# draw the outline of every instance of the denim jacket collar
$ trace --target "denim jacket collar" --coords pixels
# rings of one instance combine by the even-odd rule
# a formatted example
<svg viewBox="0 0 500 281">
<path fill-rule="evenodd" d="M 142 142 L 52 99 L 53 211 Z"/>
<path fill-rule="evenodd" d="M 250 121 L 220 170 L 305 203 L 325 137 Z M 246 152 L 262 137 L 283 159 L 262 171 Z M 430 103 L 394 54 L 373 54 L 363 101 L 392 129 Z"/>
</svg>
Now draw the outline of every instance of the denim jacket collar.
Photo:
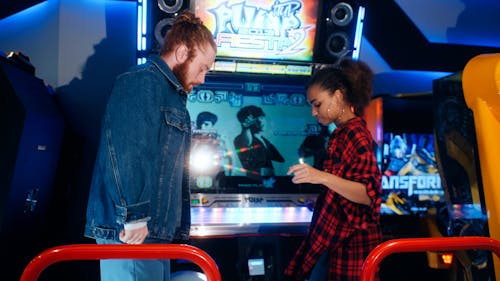
<svg viewBox="0 0 500 281">
<path fill-rule="evenodd" d="M 155 55 L 151 55 L 148 59 L 150 63 L 157 67 L 160 72 L 173 84 L 177 92 L 187 97 L 188 93 L 184 90 L 180 83 L 170 68 L 162 58 L 160 55 L 159 55 L 153 54 Z"/>
</svg>

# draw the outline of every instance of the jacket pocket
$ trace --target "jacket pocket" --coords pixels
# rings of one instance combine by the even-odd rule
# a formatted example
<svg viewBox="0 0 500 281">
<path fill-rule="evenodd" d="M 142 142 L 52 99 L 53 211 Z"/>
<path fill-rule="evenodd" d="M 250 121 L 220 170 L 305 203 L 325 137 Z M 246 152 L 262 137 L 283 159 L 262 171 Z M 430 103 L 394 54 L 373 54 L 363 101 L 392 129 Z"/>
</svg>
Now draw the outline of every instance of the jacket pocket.
<svg viewBox="0 0 500 281">
<path fill-rule="evenodd" d="M 170 126 L 174 127 L 184 132 L 189 132 L 189 124 L 188 119 L 186 115 L 186 112 L 173 108 L 168 108 L 162 107 L 161 110 L 163 113 L 164 119 L 166 124 Z"/>
</svg>

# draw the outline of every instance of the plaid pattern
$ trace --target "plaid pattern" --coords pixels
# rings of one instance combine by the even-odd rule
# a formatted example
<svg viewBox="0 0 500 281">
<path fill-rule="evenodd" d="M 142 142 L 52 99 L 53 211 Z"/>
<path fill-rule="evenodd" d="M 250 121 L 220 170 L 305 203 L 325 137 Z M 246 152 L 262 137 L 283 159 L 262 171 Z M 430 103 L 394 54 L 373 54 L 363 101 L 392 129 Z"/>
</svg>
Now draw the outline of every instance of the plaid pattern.
<svg viewBox="0 0 500 281">
<path fill-rule="evenodd" d="M 309 276 L 312 269 L 322 253 L 328 252 L 330 259 L 328 274 L 328 280 L 359 280 L 363 262 L 369 252 L 381 242 L 380 218 L 381 192 L 381 173 L 377 166 L 373 150 L 373 140 L 364 120 L 357 116 L 335 130 L 331 136 L 328 145 L 327 157 L 323 165 L 324 170 L 340 177 L 365 184 L 367 188 L 367 193 L 372 202 L 370 206 L 353 203 L 331 190 L 326 188 L 318 195 L 309 232 L 299 247 L 294 257 L 283 273 L 294 280 L 303 280 Z"/>
</svg>

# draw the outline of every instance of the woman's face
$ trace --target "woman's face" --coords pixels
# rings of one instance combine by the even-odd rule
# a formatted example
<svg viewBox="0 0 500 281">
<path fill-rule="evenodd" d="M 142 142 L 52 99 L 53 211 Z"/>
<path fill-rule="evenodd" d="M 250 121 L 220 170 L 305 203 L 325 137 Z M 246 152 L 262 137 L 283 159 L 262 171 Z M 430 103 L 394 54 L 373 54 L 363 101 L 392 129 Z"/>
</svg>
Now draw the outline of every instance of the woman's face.
<svg viewBox="0 0 500 281">
<path fill-rule="evenodd" d="M 315 85 L 313 85 L 308 88 L 307 93 L 307 97 L 312 109 L 312 116 L 316 117 L 318 122 L 323 125 L 327 126 L 333 122 L 338 118 L 341 113 L 341 108 L 339 102 L 340 91 L 336 90 L 333 96 L 330 91 Z"/>
</svg>

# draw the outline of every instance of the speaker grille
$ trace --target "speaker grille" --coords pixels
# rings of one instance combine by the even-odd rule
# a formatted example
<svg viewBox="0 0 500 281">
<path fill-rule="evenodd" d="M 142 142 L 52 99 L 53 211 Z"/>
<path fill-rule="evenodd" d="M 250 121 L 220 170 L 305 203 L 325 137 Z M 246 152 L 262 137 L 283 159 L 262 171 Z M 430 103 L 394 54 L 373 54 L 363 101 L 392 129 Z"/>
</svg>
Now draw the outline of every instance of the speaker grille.
<svg viewBox="0 0 500 281">
<path fill-rule="evenodd" d="M 354 47 L 354 43 L 359 5 L 358 1 L 333 1 L 323 0 L 320 4 L 320 10 L 317 25 L 317 33 L 314 48 L 313 61 L 319 63 L 334 64 L 340 58 L 353 55 Z"/>
</svg>

